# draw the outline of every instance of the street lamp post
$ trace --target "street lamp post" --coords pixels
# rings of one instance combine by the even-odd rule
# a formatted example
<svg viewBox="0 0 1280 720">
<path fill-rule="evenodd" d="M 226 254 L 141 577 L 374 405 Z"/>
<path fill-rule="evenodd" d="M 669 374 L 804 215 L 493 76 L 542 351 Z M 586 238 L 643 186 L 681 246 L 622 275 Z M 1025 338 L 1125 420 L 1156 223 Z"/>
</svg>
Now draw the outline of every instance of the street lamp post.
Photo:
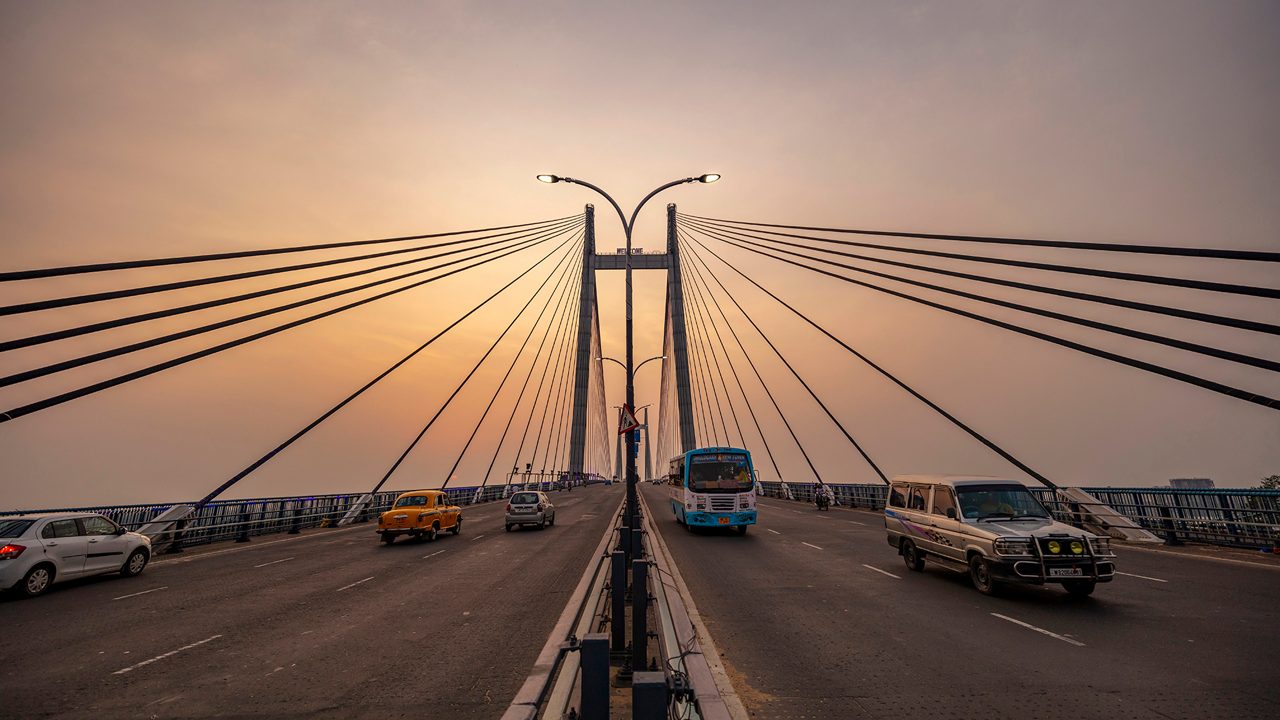
<svg viewBox="0 0 1280 720">
<path fill-rule="evenodd" d="M 641 208 L 657 194 L 672 187 L 691 182 L 711 183 L 721 179 L 719 174 L 710 173 L 695 177 L 688 177 L 663 184 L 645 196 L 635 208 L 629 220 L 619 205 L 611 196 L 598 186 L 582 180 L 542 173 L 536 177 L 539 181 L 547 183 L 567 182 L 582 185 L 594 191 L 608 200 L 617 213 L 623 226 L 626 244 L 625 277 L 625 316 L 626 362 L 624 366 L 627 372 L 626 405 L 635 408 L 634 392 L 632 290 L 632 232 L 635 220 Z M 633 527 L 637 506 L 637 469 L 634 455 L 637 443 L 636 430 L 626 432 L 626 471 L 627 505 L 626 520 L 629 527 Z"/>
</svg>

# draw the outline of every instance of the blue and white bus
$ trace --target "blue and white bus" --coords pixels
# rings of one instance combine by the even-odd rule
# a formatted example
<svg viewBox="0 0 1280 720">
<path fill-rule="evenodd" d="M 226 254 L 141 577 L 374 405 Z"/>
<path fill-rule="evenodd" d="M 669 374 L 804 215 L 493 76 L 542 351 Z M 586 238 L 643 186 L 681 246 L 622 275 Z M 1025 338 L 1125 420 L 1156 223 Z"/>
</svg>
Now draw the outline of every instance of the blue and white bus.
<svg viewBox="0 0 1280 720">
<path fill-rule="evenodd" d="M 668 479 L 671 488 L 671 505 L 677 521 L 687 527 L 733 527 L 741 536 L 746 534 L 748 526 L 757 523 L 757 514 L 755 492 L 755 476 L 750 454 L 747 450 L 727 447 L 709 447 L 690 450 L 670 460 Z"/>
</svg>

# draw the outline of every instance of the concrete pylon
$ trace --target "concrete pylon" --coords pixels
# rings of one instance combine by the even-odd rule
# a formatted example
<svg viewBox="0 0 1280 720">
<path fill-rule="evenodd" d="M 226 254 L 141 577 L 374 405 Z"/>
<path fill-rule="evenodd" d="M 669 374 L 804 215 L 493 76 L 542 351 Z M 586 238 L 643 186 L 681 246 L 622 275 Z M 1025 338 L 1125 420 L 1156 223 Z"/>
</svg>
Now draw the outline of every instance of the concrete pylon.
<svg viewBox="0 0 1280 720">
<path fill-rule="evenodd" d="M 668 204 L 667 209 L 668 232 L 667 237 L 668 274 L 666 314 L 672 331 L 672 348 L 675 372 L 675 388 L 679 421 L 680 453 L 696 448 L 687 347 L 683 290 L 681 282 L 679 245 L 676 229 L 676 204 Z"/>
</svg>

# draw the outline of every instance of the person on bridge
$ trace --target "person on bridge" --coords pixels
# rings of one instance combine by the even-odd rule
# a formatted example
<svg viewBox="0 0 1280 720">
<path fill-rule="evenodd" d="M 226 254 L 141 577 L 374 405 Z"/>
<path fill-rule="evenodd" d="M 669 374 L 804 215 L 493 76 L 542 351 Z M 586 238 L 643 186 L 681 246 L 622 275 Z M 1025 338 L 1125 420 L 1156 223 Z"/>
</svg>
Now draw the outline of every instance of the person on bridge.
<svg viewBox="0 0 1280 720">
<path fill-rule="evenodd" d="M 815 502 L 819 509 L 825 509 L 833 504 L 834 496 L 830 488 L 819 479 L 815 484 L 814 489 L 814 494 Z"/>
</svg>

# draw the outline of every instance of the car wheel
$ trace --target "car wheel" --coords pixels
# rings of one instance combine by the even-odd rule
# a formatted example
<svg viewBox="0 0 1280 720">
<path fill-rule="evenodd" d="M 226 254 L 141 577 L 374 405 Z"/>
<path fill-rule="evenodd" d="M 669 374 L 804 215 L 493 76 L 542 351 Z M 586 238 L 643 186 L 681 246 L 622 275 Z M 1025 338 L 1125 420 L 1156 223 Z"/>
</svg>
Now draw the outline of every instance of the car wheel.
<svg viewBox="0 0 1280 720">
<path fill-rule="evenodd" d="M 433 523 L 431 527 L 428 531 L 425 536 L 427 540 L 433 542 L 437 539 L 439 531 L 439 527 L 438 523 Z"/>
<path fill-rule="evenodd" d="M 544 517 L 537 525 L 538 530 L 543 530 L 546 528 L 547 524 L 546 520 L 544 515 Z"/>
<path fill-rule="evenodd" d="M 553 513 L 550 518 L 550 519 L 547 524 L 550 526 L 554 526 L 555 524 L 555 514 Z"/>
<path fill-rule="evenodd" d="M 120 574 L 125 577 L 132 577 L 141 573 L 148 563 L 149 555 L 147 551 L 141 547 L 132 552 L 120 570 Z"/>
<path fill-rule="evenodd" d="M 918 572 L 922 571 L 925 564 L 925 560 L 923 556 L 911 540 L 903 540 L 901 548 L 901 554 L 906 565 L 909 569 Z"/>
<path fill-rule="evenodd" d="M 997 588 L 996 583 L 992 577 L 986 559 L 978 555 L 974 555 L 970 560 L 969 566 L 970 570 L 970 576 L 975 588 L 981 593 L 985 595 L 995 595 Z"/>
<path fill-rule="evenodd" d="M 33 567 L 26 573 L 17 588 L 21 594 L 27 597 L 36 597 L 47 591 L 54 578 L 54 569 L 49 564 L 41 564 Z"/>
<path fill-rule="evenodd" d="M 1092 594 L 1096 587 L 1096 581 L 1089 580 L 1077 581 L 1064 582 L 1062 587 L 1071 595 L 1077 597 L 1086 597 Z"/>
<path fill-rule="evenodd" d="M 450 528 L 450 532 L 454 535 L 458 535 L 461 531 L 462 527 L 462 518 L 463 517 L 459 516 L 456 521 L 454 526 Z"/>
<path fill-rule="evenodd" d="M 506 532 L 511 532 L 513 529 L 514 525 L 510 523 L 506 523 L 508 524 L 505 524 L 505 528 Z"/>
</svg>

